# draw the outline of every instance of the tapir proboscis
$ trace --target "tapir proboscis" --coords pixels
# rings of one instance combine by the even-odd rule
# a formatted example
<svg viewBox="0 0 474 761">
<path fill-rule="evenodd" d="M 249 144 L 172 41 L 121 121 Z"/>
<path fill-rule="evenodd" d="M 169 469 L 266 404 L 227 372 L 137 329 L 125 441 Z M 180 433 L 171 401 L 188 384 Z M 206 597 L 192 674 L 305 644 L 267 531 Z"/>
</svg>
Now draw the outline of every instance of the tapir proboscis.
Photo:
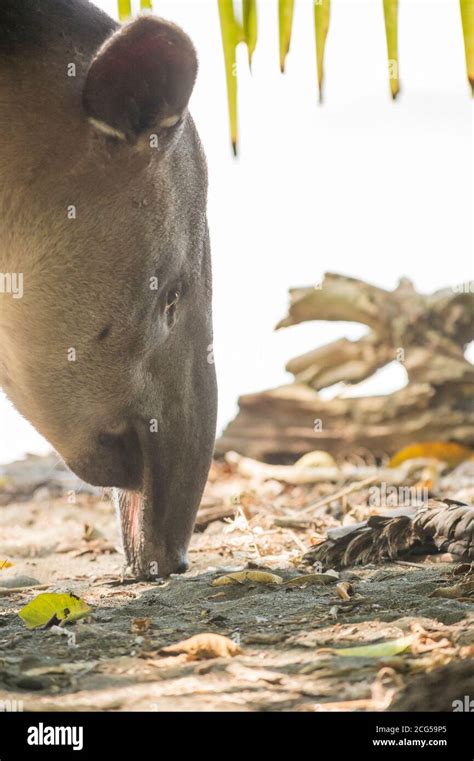
<svg viewBox="0 0 474 761">
<path fill-rule="evenodd" d="M 217 396 L 212 349 L 210 248 L 206 215 L 207 171 L 203 150 L 187 106 L 197 74 L 197 57 L 189 37 L 173 24 L 148 14 L 121 27 L 87 0 L 1 0 L 0 15 L 0 385 L 19 411 L 51 444 L 74 473 L 91 485 L 115 487 L 126 559 L 137 578 L 163 576 L 186 569 L 188 546 L 211 460 L 214 442 Z"/>
</svg>

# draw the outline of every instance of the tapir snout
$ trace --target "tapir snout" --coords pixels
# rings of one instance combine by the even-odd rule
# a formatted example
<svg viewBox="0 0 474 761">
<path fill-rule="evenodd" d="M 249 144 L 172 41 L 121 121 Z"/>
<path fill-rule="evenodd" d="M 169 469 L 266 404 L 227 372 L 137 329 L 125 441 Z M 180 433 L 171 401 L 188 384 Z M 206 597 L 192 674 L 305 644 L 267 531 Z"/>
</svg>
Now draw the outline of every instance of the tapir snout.
<svg viewBox="0 0 474 761">
<path fill-rule="evenodd" d="M 3 137 L 0 149 L 0 273 L 22 273 L 22 295 L 0 292 L 0 384 L 21 413 L 49 440 L 73 471 L 86 482 L 114 488 L 127 560 L 138 577 L 154 577 L 185 570 L 188 546 L 211 459 L 214 441 L 217 395 L 212 350 L 210 245 L 206 217 L 207 177 L 205 158 L 187 106 L 198 70 L 195 51 L 187 35 L 171 23 L 146 15 L 122 28 L 85 0 L 3 0 L 0 10 L 0 125 Z"/>
</svg>

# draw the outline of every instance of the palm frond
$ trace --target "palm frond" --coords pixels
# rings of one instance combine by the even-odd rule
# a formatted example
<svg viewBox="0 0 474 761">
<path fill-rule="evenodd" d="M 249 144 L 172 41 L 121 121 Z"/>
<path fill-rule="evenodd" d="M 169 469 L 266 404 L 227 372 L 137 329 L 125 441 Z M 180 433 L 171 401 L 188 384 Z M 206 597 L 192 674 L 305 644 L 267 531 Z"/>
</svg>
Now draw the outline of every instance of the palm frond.
<svg viewBox="0 0 474 761">
<path fill-rule="evenodd" d="M 329 30 L 330 10 L 330 0 L 314 0 L 314 19 L 317 63 L 317 69 L 319 96 L 320 102 L 322 102 L 323 94 L 324 64 L 324 55 L 327 35 Z"/>
<path fill-rule="evenodd" d="M 237 153 L 237 141 L 238 137 L 237 116 L 237 84 L 236 51 L 237 46 L 240 42 L 245 41 L 245 34 L 243 28 L 236 18 L 232 0 L 218 0 L 218 4 L 225 64 L 228 99 L 228 104 L 230 128 L 232 148 L 235 156 Z"/>
<path fill-rule="evenodd" d="M 460 5 L 465 51 L 467 74 L 471 87 L 472 93 L 474 96 L 474 0 L 460 0 Z"/>
<path fill-rule="evenodd" d="M 131 15 L 132 8 L 131 7 L 131 0 L 118 0 L 118 10 L 119 20 L 122 22 L 126 21 Z"/>
<path fill-rule="evenodd" d="M 223 48 L 226 77 L 231 143 L 234 155 L 237 154 L 238 133 L 236 48 L 241 43 L 246 43 L 250 67 L 258 39 L 257 0 L 241 0 L 242 24 L 236 17 L 233 0 L 217 0 Z M 388 59 L 389 82 L 392 98 L 395 99 L 400 89 L 398 47 L 398 0 L 383 0 L 383 6 Z M 316 51 L 317 77 L 320 101 L 322 101 L 324 78 L 324 57 L 330 17 L 330 0 L 314 0 L 314 23 Z M 474 96 L 474 0 L 460 0 L 460 9 L 466 61 L 467 75 Z M 279 54 L 280 69 L 283 74 L 291 42 L 294 8 L 294 0 L 278 0 Z M 117 0 L 120 20 L 124 21 L 131 16 L 131 0 Z M 153 0 L 140 0 L 141 9 L 152 9 Z"/>
<path fill-rule="evenodd" d="M 257 4 L 256 0 L 243 0 L 243 26 L 246 44 L 247 44 L 249 65 L 251 67 L 252 58 L 257 42 L 258 29 L 257 14 Z"/>
<path fill-rule="evenodd" d="M 398 46 L 398 0 L 383 0 L 385 26 L 387 45 L 389 78 L 392 98 L 395 99 L 400 89 L 399 81 Z"/>
<path fill-rule="evenodd" d="M 290 47 L 293 20 L 294 4 L 294 0 L 279 0 L 278 8 L 279 12 L 279 41 L 280 69 L 283 74 L 285 70 L 285 63 Z"/>
</svg>

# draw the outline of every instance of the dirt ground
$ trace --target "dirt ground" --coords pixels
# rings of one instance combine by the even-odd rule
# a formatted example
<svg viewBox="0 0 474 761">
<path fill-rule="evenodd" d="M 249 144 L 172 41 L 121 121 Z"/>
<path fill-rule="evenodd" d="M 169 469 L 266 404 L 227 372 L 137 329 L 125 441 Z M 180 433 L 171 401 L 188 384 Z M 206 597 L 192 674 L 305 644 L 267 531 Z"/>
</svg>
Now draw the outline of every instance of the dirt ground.
<svg viewBox="0 0 474 761">
<path fill-rule="evenodd" d="M 327 528 L 365 518 L 369 509 L 363 492 L 330 501 L 312 515 L 297 516 L 308 504 L 340 489 L 340 483 L 294 486 L 272 479 L 250 480 L 225 463 L 214 464 L 190 552 L 190 569 L 185 575 L 139 584 L 124 576 L 116 519 L 111 502 L 87 490 L 76 491 L 72 504 L 70 476 L 60 470 L 51 474 L 50 461 L 32 458 L 28 477 L 14 469 L 3 475 L 3 495 L 0 487 L 0 557 L 13 564 L 0 572 L 0 701 L 20 700 L 25 710 L 255 711 L 374 710 L 452 710 L 452 700 L 474 695 L 474 636 L 472 596 L 451 597 L 431 596 L 441 588 L 451 587 L 470 577 L 473 568 L 440 555 L 343 570 L 328 583 L 284 583 L 311 570 L 303 561 L 305 550 L 325 537 Z M 74 592 L 94 608 L 91 617 L 66 626 L 28 631 L 17 613 L 38 594 L 45 592 Z M 161 649 L 202 632 L 227 636 L 241 648 L 237 655 L 202 658 L 164 653 Z M 398 639 L 413 634 L 413 644 L 402 653 L 372 657 L 342 656 L 331 650 Z M 283 584 L 246 583 L 212 586 L 211 582 L 226 573 L 247 568 L 263 568 L 283 577 Z M 341 599 L 338 584 L 349 581 L 350 599 Z M 451 496 L 474 489 L 465 479 L 459 489 L 449 488 Z"/>
</svg>

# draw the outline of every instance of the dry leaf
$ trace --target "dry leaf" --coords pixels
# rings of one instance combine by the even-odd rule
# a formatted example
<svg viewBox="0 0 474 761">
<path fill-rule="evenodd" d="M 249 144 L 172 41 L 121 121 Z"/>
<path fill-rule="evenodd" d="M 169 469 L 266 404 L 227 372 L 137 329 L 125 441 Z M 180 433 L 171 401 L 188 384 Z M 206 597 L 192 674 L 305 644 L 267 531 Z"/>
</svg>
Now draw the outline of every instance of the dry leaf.
<svg viewBox="0 0 474 761">
<path fill-rule="evenodd" d="M 397 452 L 390 460 L 389 466 L 393 468 L 410 459 L 429 458 L 445 462 L 451 466 L 456 465 L 473 456 L 473 450 L 462 445 L 452 442 L 427 442 L 423 443 L 417 443 L 406 447 Z"/>
<path fill-rule="evenodd" d="M 268 572 L 256 570 L 247 570 L 228 574 L 219 577 L 211 582 L 211 586 L 219 586 L 231 584 L 243 584 L 247 583 L 268 584 L 281 584 L 283 581 L 282 577 Z"/>
<path fill-rule="evenodd" d="M 7 560 L 0 560 L 0 570 L 1 570 L 12 567 L 13 565 L 14 564 Z"/>
<path fill-rule="evenodd" d="M 354 589 L 351 583 L 346 581 L 344 581 L 337 584 L 336 588 L 336 592 L 339 597 L 343 600 L 349 600 L 354 594 Z"/>
<path fill-rule="evenodd" d="M 474 592 L 474 581 L 467 581 L 469 582 L 462 583 L 448 587 L 440 587 L 430 594 L 430 597 L 438 597 L 450 599 L 455 599 L 468 596 Z"/>
<path fill-rule="evenodd" d="M 415 638 L 413 634 L 408 636 L 385 642 L 370 645 L 366 645 L 340 649 L 330 648 L 321 649 L 319 652 L 330 652 L 339 656 L 352 657 L 383 658 L 394 656 L 408 649 L 412 644 Z"/>
<path fill-rule="evenodd" d="M 150 629 L 151 625 L 151 618 L 133 618 L 131 624 L 131 632 L 137 634 L 141 634 L 146 632 Z"/>
<path fill-rule="evenodd" d="M 169 654 L 178 654 L 185 653 L 192 657 L 201 659 L 221 657 L 225 658 L 234 656 L 242 652 L 240 647 L 230 639 L 221 635 L 210 633 L 202 633 L 173 645 L 162 648 L 161 652 Z"/>
<path fill-rule="evenodd" d="M 331 573 L 314 573 L 312 574 L 306 574 L 292 578 L 285 582 L 285 586 L 303 586 L 317 584 L 325 585 L 335 583 L 338 578 Z"/>
<path fill-rule="evenodd" d="M 104 539 L 104 535 L 100 531 L 90 524 L 85 523 L 84 526 L 83 536 L 84 540 L 88 542 L 101 539 Z"/>
</svg>

